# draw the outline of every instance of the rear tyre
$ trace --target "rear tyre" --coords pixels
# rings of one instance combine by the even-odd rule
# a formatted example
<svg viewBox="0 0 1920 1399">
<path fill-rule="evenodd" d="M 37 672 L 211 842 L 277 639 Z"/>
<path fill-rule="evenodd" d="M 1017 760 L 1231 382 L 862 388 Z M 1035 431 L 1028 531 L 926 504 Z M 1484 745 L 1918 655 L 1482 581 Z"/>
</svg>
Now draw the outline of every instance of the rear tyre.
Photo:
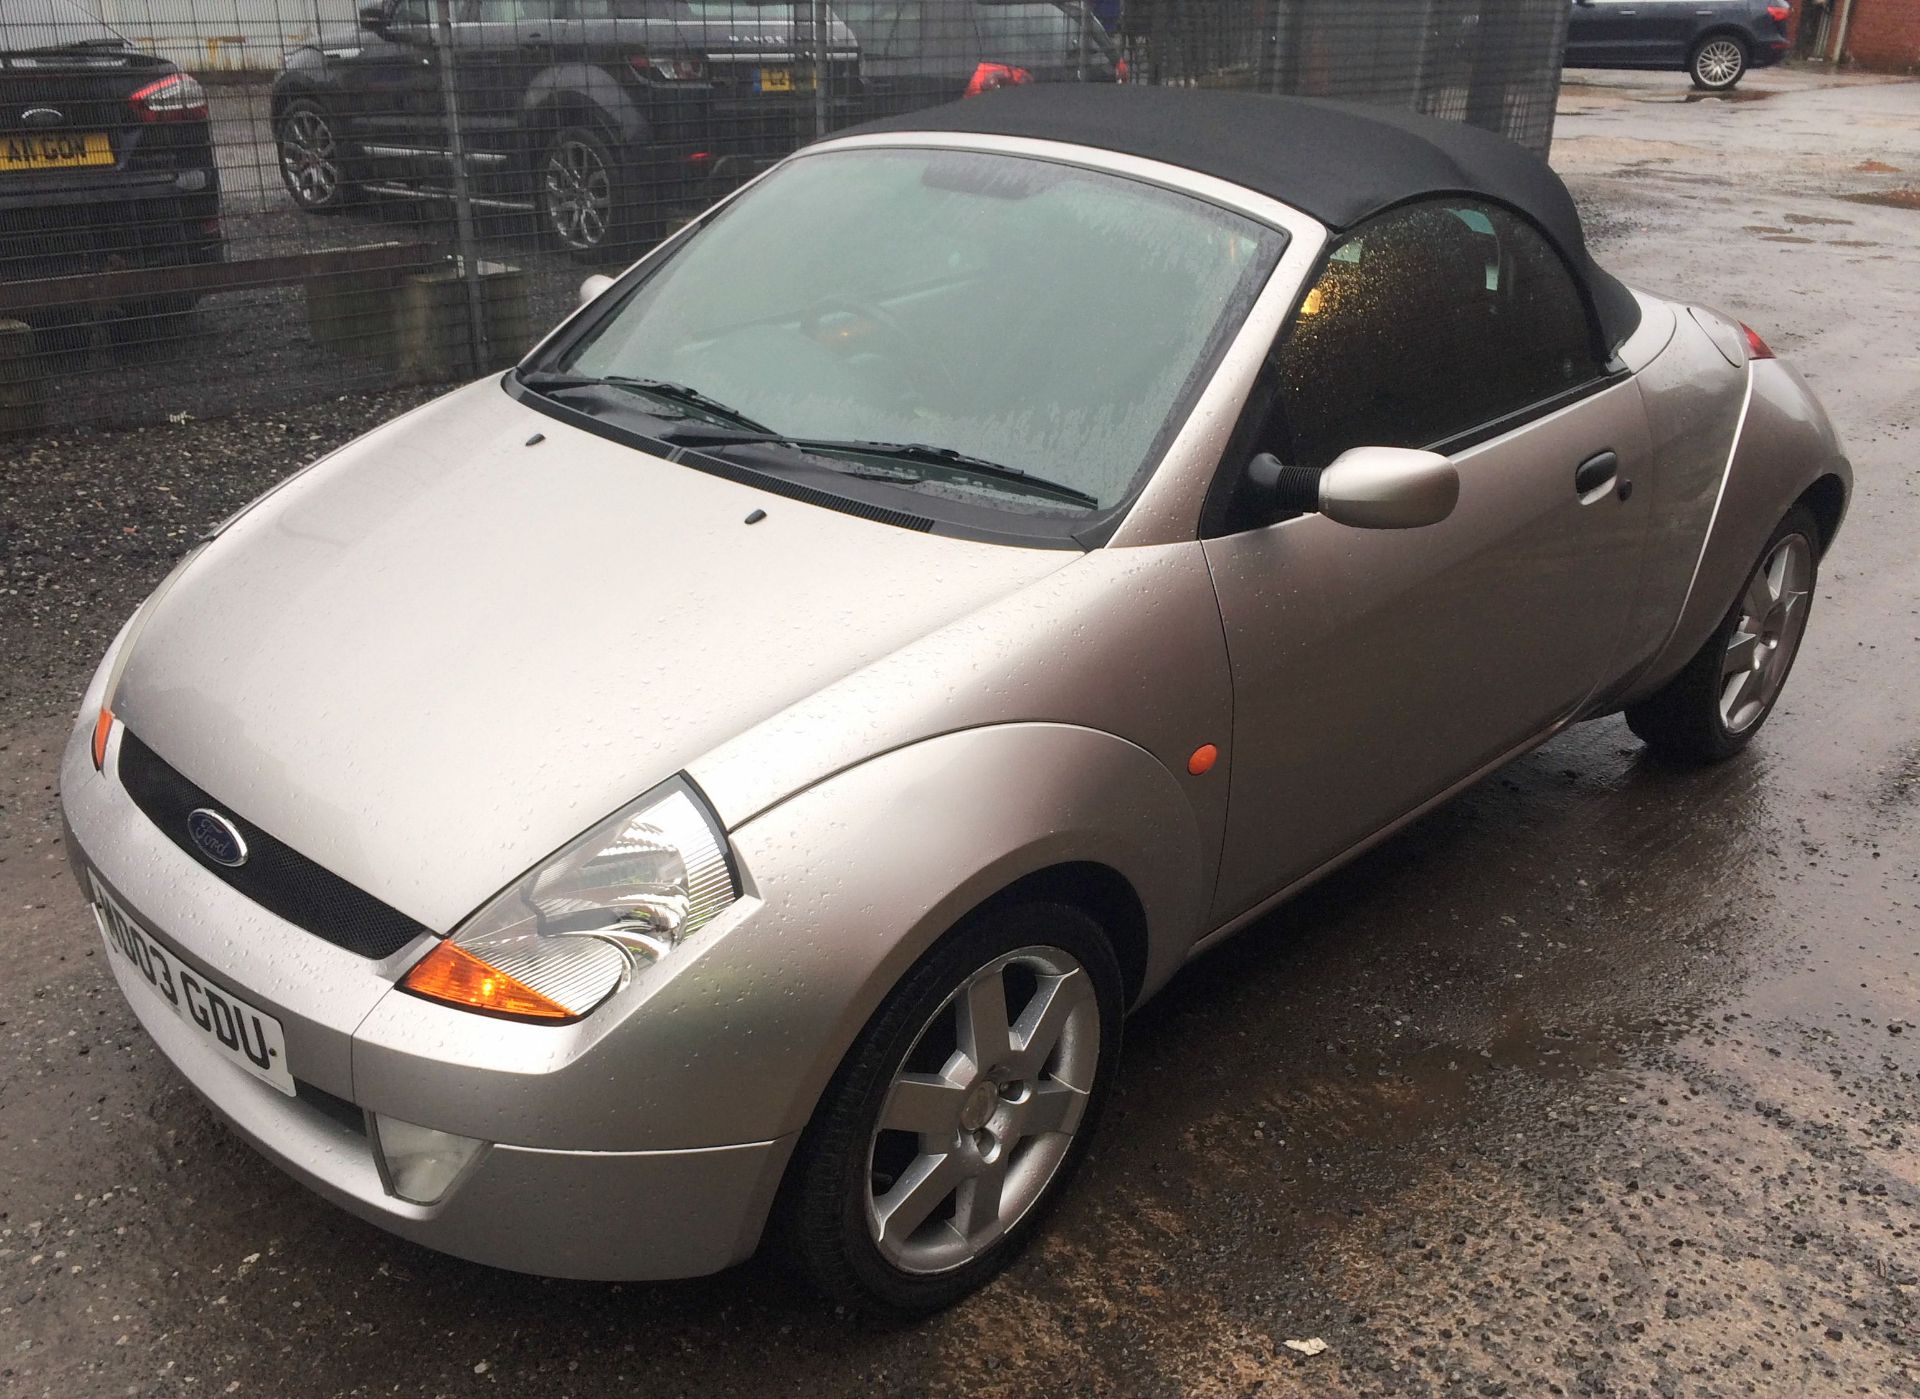
<svg viewBox="0 0 1920 1399">
<path fill-rule="evenodd" d="M 280 116 L 275 132 L 282 180 L 297 205 L 306 212 L 316 214 L 336 213 L 357 200 L 360 190 L 349 178 L 333 117 L 319 103 L 303 98 L 290 102 Z"/>
<path fill-rule="evenodd" d="M 1076 907 L 1028 901 L 986 909 L 931 950 L 894 988 L 841 1064 L 800 1143 L 782 1207 L 789 1247 L 810 1280 L 830 1298 L 893 1317 L 920 1315 L 948 1305 L 984 1284 L 1009 1263 L 1030 1237 L 1083 1158 L 1118 1061 L 1124 986 L 1112 946 L 1099 926 Z"/>
<path fill-rule="evenodd" d="M 1702 764 L 1724 760 L 1743 750 L 1768 718 L 1788 678 L 1807 624 L 1816 584 L 1820 534 L 1814 515 L 1803 506 L 1794 507 L 1775 530 L 1729 612 L 1688 665 L 1661 690 L 1625 711 L 1629 728 L 1660 756 L 1679 763 Z"/>
<path fill-rule="evenodd" d="M 1741 80 L 1748 67 L 1749 56 L 1746 44 L 1736 35 L 1722 33 L 1707 36 L 1694 48 L 1689 61 L 1689 72 L 1694 84 L 1705 91 L 1725 91 L 1731 89 Z"/>
<path fill-rule="evenodd" d="M 541 235 L 582 262 L 601 263 L 631 240 L 633 191 L 612 148 L 602 136 L 587 127 L 571 125 L 557 128 L 538 157 L 535 172 L 535 201 Z"/>
</svg>

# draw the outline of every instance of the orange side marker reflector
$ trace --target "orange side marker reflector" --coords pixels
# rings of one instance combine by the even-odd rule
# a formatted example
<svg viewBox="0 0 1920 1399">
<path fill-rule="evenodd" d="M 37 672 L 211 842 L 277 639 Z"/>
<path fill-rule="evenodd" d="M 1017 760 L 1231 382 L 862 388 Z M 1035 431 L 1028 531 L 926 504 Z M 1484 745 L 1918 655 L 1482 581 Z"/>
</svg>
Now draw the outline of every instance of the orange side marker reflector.
<svg viewBox="0 0 1920 1399">
<path fill-rule="evenodd" d="M 574 1012 L 449 941 L 444 939 L 405 975 L 401 986 L 431 999 L 461 1007 L 543 1019 L 572 1019 Z"/>
<path fill-rule="evenodd" d="M 1218 748 L 1212 744 L 1204 744 L 1197 748 L 1190 757 L 1187 765 L 1189 773 L 1196 776 L 1203 775 L 1212 769 L 1218 759 Z"/>
<path fill-rule="evenodd" d="M 99 712 L 92 741 L 91 754 L 93 763 L 97 771 L 103 771 L 107 745 L 114 721 L 114 717 L 111 711 L 103 706 Z"/>
</svg>

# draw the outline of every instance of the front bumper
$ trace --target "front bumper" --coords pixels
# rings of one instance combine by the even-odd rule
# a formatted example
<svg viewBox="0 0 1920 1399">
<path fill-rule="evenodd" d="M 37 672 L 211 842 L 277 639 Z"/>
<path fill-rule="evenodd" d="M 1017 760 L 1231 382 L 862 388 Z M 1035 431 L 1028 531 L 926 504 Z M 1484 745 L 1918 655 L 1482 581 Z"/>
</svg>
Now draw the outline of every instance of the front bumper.
<svg viewBox="0 0 1920 1399">
<path fill-rule="evenodd" d="M 292 1099 L 230 1064 L 139 984 L 123 958 L 105 959 L 142 1028 L 187 1080 L 250 1144 L 302 1184 L 367 1221 L 425 1246 L 484 1264 L 548 1276 L 633 1280 L 697 1276 L 749 1257 L 757 1243 L 795 1138 L 790 1134 L 743 1144 L 655 1150 L 604 1150 L 605 1099 L 557 1092 L 576 1105 L 571 1140 L 566 1115 L 550 1102 L 527 1126 L 535 1141 L 493 1140 L 439 1201 L 424 1206 L 397 1199 L 383 1185 L 365 1110 L 454 1131 L 469 1125 L 439 1097 L 449 1073 L 457 1074 L 464 1092 L 503 1102 L 522 1101 L 552 1063 L 479 1069 L 382 1044 L 371 1091 L 355 1096 L 355 1032 L 377 1007 L 387 1040 L 411 1010 L 429 1018 L 480 1019 L 391 992 L 392 979 L 420 950 L 412 946 L 381 963 L 358 957 L 286 923 L 207 874 L 148 821 L 117 781 L 111 750 L 106 776 L 93 770 L 82 724 L 62 761 L 62 799 L 69 856 L 83 887 L 88 869 L 127 911 L 182 964 L 242 994 L 281 1021 L 299 1096 Z M 484 1020 L 488 1029 L 553 1036 L 564 1032 Z"/>
</svg>

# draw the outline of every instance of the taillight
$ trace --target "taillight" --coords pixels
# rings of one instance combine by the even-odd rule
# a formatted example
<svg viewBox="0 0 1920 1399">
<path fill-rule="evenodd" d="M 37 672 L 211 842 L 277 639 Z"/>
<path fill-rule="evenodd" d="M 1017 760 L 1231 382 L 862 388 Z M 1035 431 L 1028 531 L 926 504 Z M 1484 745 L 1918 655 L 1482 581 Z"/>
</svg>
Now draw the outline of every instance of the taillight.
<svg viewBox="0 0 1920 1399">
<path fill-rule="evenodd" d="M 1740 323 L 1740 328 L 1743 333 L 1747 346 L 1749 359 L 1770 359 L 1775 357 L 1773 351 L 1759 334 L 1744 323 Z"/>
<path fill-rule="evenodd" d="M 655 56 L 642 51 L 631 54 L 628 60 L 630 68 L 641 77 L 670 81 L 699 81 L 705 78 L 705 63 L 702 58 L 679 55 Z"/>
<path fill-rule="evenodd" d="M 1031 72 L 1023 68 L 998 63 L 982 62 L 976 68 L 963 95 L 970 97 L 1008 86 L 1030 84 L 1033 80 Z"/>
<path fill-rule="evenodd" d="M 1783 23 L 1788 20 L 1791 14 L 1790 6 L 1786 4 L 1769 4 L 1766 8 L 1766 12 L 1772 20 Z"/>
<path fill-rule="evenodd" d="M 1124 83 L 1128 82 L 1129 64 L 1127 60 L 1123 58 L 1116 61 L 1114 66 L 1117 82 Z"/>
<path fill-rule="evenodd" d="M 209 116 L 205 91 L 195 78 L 185 73 L 175 73 L 139 88 L 127 98 L 139 120 L 148 123 L 205 120 Z"/>
</svg>

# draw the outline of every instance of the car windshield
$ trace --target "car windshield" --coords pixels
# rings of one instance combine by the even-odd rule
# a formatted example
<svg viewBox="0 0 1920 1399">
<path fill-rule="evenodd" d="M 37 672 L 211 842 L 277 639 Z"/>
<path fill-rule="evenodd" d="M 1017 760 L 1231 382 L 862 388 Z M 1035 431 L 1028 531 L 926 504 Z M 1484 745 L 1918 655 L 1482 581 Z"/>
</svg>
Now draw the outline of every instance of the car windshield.
<svg viewBox="0 0 1920 1399">
<path fill-rule="evenodd" d="M 118 46 L 125 41 L 98 18 L 71 0 L 5 0 L 0 5 L 0 52 L 24 53 L 75 45 Z"/>
<path fill-rule="evenodd" d="M 912 446 L 881 462 L 838 453 L 837 469 L 934 495 L 957 490 L 992 510 L 1077 516 L 1111 510 L 1131 497 L 1167 443 L 1279 255 L 1283 234 L 1216 206 L 1123 177 L 1052 162 L 962 151 L 844 150 L 803 157 L 776 171 L 692 235 L 609 314 L 524 372 L 530 385 L 618 379 L 668 412 L 725 406 L 698 445 L 720 451 L 743 422 L 766 438 Z"/>
</svg>

